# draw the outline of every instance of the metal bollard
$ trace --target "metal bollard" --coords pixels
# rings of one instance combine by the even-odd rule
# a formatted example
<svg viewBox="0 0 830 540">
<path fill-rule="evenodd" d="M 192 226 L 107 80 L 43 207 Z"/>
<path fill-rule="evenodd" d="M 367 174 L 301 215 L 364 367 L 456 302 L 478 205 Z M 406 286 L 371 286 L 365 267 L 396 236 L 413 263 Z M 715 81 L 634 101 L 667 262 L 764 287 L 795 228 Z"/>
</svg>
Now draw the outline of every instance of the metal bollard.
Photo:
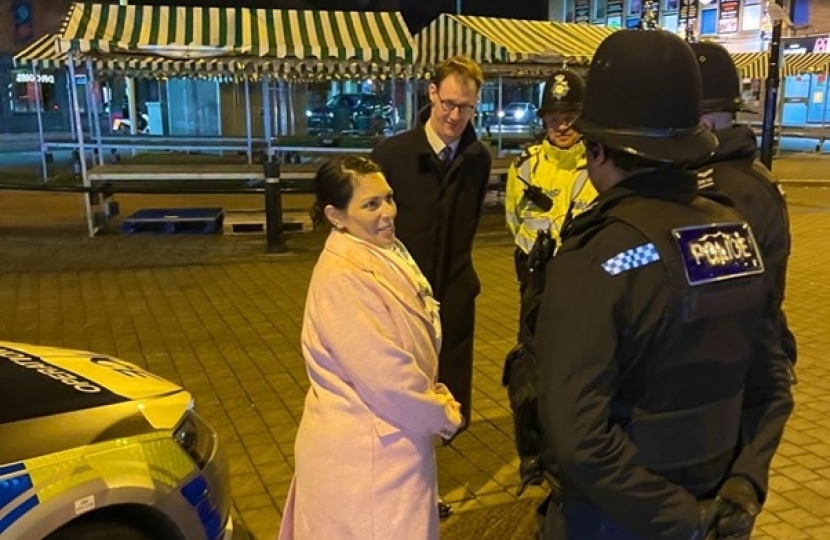
<svg viewBox="0 0 830 540">
<path fill-rule="evenodd" d="M 265 207 L 267 250 L 268 253 L 284 253 L 286 250 L 285 241 L 283 237 L 283 218 L 280 181 L 280 166 L 279 162 L 264 162 L 265 190 Z"/>
<path fill-rule="evenodd" d="M 46 166 L 46 179 L 52 178 L 55 174 L 55 170 L 54 155 L 52 152 L 46 152 L 44 155 L 44 159 Z"/>
<path fill-rule="evenodd" d="M 72 150 L 73 173 L 76 175 L 80 175 L 82 173 L 81 162 L 81 153 L 77 150 Z"/>
</svg>

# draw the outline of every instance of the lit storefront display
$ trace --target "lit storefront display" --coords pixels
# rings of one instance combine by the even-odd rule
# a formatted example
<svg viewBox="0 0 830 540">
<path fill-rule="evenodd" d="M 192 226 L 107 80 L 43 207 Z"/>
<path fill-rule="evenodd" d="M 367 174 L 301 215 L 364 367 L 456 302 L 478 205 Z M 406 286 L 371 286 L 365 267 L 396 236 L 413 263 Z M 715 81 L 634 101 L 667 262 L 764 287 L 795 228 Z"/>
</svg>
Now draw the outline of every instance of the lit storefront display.
<svg viewBox="0 0 830 540">
<path fill-rule="evenodd" d="M 11 72 L 11 82 L 9 86 L 9 105 L 12 113 L 35 113 L 39 105 L 42 112 L 50 111 L 58 107 L 55 88 L 56 79 L 55 75 L 45 73 L 36 75 L 30 71 L 16 70 Z"/>
<path fill-rule="evenodd" d="M 782 92 L 783 100 L 781 117 L 784 125 L 793 126 L 816 125 L 826 124 L 830 116 L 827 104 L 827 95 L 830 90 L 828 86 L 828 73 L 805 73 L 800 75 L 785 77 Z M 811 53 L 825 53 L 830 52 L 830 35 L 811 36 L 782 39 L 782 50 L 785 58 Z"/>
<path fill-rule="evenodd" d="M 757 52 L 767 45 L 768 38 L 765 34 L 765 0 L 561 0 L 562 11 L 553 14 L 555 20 L 606 25 L 615 28 L 638 28 L 648 9 L 661 28 L 687 37 L 687 27 L 694 37 L 719 40 L 732 52 Z"/>
</svg>

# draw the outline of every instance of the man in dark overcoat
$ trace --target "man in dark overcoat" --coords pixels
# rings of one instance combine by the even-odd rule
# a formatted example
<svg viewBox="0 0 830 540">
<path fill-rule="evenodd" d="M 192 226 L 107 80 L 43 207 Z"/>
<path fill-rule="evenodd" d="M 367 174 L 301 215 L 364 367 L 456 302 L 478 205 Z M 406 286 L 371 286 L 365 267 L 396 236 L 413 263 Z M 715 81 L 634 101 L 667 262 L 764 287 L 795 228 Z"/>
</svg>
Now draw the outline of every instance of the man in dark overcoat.
<svg viewBox="0 0 830 540">
<path fill-rule="evenodd" d="M 419 112 L 417 125 L 412 129 L 384 140 L 375 147 L 371 157 L 380 164 L 397 201 L 396 235 L 406 246 L 433 288 L 436 299 L 440 302 L 443 339 L 439 363 L 439 381 L 444 382 L 461 405 L 464 417 L 469 423 L 471 411 L 473 344 L 475 320 L 475 300 L 480 291 L 480 283 L 472 262 L 472 245 L 481 214 L 491 168 L 491 156 L 487 147 L 479 141 L 471 120 L 477 104 L 483 79 L 481 68 L 469 58 L 461 56 L 448 59 L 438 66 L 429 88 L 429 105 Z"/>
</svg>

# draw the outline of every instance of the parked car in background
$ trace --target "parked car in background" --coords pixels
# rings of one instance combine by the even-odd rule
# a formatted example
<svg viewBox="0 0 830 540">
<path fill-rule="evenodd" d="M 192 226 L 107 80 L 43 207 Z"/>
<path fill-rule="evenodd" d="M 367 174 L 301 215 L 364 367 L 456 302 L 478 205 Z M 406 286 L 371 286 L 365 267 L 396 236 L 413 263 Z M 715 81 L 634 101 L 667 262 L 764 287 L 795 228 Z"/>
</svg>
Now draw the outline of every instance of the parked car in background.
<svg viewBox="0 0 830 540">
<path fill-rule="evenodd" d="M 175 384 L 120 359 L 95 353 L 13 343 L 0 342 L 0 538 L 7 540 L 232 540 L 248 538 L 246 531 L 234 525 L 231 510 L 229 467 L 215 431 L 193 409 L 193 396 Z"/>
<path fill-rule="evenodd" d="M 506 126 L 522 126 L 535 129 L 541 126 L 541 122 L 538 116 L 538 108 L 535 104 L 528 102 L 510 102 L 503 110 L 497 111 L 495 115 L 489 114 L 485 124 L 490 127 L 499 125 Z"/>
<path fill-rule="evenodd" d="M 345 93 L 334 96 L 323 106 L 312 109 L 306 111 L 308 129 L 310 133 L 350 131 L 382 133 L 393 128 L 398 123 L 397 112 L 391 102 L 376 94 Z"/>
</svg>

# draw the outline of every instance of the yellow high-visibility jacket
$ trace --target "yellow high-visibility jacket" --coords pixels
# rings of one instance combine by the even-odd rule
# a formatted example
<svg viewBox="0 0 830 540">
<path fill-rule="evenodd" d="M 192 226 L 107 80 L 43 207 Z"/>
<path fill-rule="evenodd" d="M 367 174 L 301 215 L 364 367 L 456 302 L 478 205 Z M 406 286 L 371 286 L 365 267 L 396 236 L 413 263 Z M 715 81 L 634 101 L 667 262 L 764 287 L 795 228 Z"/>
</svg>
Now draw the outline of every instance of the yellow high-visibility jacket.
<svg viewBox="0 0 830 540">
<path fill-rule="evenodd" d="M 545 140 L 540 144 L 529 147 L 511 164 L 508 174 L 505 197 L 505 206 L 507 226 L 514 238 L 517 246 L 526 253 L 530 252 L 539 230 L 550 230 L 552 236 L 559 244 L 559 234 L 570 205 L 573 200 L 573 215 L 577 215 L 586 209 L 598 194 L 588 178 L 587 174 L 584 144 L 579 143 L 567 149 L 559 149 Z M 553 206 L 550 211 L 544 212 L 525 196 L 526 185 L 519 180 L 519 176 L 538 187 L 553 199 Z"/>
</svg>

